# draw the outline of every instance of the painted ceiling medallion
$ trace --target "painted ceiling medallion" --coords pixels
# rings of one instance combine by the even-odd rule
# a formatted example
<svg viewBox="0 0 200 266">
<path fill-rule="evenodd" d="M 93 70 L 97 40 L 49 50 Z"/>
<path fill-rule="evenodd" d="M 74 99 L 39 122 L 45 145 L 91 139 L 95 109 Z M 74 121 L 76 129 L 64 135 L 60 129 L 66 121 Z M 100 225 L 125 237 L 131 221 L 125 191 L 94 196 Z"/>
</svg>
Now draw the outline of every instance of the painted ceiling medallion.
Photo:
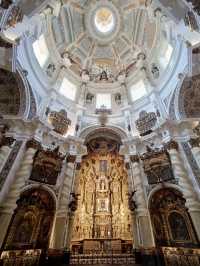
<svg viewBox="0 0 200 266">
<path fill-rule="evenodd" d="M 109 1 L 103 0 L 105 1 L 101 1 L 94 3 L 92 3 L 88 8 L 85 17 L 85 22 L 87 30 L 90 36 L 99 43 L 102 44 L 108 43 L 114 39 L 120 31 L 121 21 L 119 10 L 111 1 Z"/>
<path fill-rule="evenodd" d="M 96 12 L 95 17 L 95 25 L 97 29 L 98 30 L 102 33 L 107 34 L 113 29 L 115 23 L 114 18 L 112 11 L 107 8 L 101 8 Z"/>
</svg>

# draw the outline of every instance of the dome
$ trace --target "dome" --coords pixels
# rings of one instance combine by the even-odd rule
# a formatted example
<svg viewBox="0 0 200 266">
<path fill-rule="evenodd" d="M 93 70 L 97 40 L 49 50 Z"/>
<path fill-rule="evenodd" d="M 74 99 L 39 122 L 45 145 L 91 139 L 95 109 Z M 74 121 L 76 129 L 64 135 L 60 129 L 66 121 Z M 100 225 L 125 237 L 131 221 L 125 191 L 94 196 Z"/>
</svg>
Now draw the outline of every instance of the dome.
<svg viewBox="0 0 200 266">
<path fill-rule="evenodd" d="M 167 35 L 168 30 L 165 23 L 159 26 L 158 19 L 153 14 L 153 10 L 145 8 L 143 5 L 132 5 L 130 1 L 112 1 L 105 0 L 101 1 L 94 1 L 86 2 L 82 1 L 70 2 L 59 7 L 59 11 L 56 15 L 52 15 L 47 21 L 49 30 L 48 34 L 44 34 L 45 41 L 50 54 L 48 60 L 47 71 L 51 79 L 53 75 L 51 66 L 52 60 L 57 68 L 61 65 L 66 68 L 65 72 L 81 82 L 82 72 L 87 73 L 89 82 L 94 83 L 104 83 L 115 84 L 120 82 L 125 77 L 130 79 L 134 76 L 139 76 L 144 66 L 157 68 L 165 69 L 170 60 L 173 48 Z M 164 57 L 166 52 L 167 56 L 160 61 L 160 57 Z M 50 51 L 52 45 L 54 51 Z"/>
<path fill-rule="evenodd" d="M 140 135 L 140 132 L 146 132 L 145 128 L 139 129 L 138 125 L 143 125 L 153 117 L 157 119 L 152 123 L 156 128 L 159 120 L 157 114 L 164 120 L 166 115 L 165 110 L 169 108 L 174 92 L 181 84 L 182 80 L 189 72 L 188 63 L 191 57 L 190 53 L 194 47 L 198 46 L 200 39 L 198 24 L 195 20 L 194 13 L 190 13 L 190 5 L 181 6 L 177 3 L 173 5 L 160 1 L 151 1 L 111 0 L 93 1 L 74 0 L 72 1 L 49 1 L 48 5 L 40 5 L 38 9 L 32 8 L 32 13 L 21 3 L 20 8 L 27 15 L 23 20 L 18 16 L 19 22 L 13 27 L 7 27 L 3 32 L 3 38 L 15 42 L 20 40 L 17 48 L 17 61 L 23 69 L 27 71 L 27 80 L 33 89 L 43 122 L 53 127 L 46 112 L 59 114 L 61 110 L 65 110 L 67 117 L 71 122 L 68 130 L 75 134 L 76 130 L 92 125 L 99 125 L 104 126 L 111 123 L 119 126 L 136 135 Z M 152 128 L 148 128 L 147 132 L 151 132 Z M 179 12 L 173 12 L 176 8 Z"/>
</svg>

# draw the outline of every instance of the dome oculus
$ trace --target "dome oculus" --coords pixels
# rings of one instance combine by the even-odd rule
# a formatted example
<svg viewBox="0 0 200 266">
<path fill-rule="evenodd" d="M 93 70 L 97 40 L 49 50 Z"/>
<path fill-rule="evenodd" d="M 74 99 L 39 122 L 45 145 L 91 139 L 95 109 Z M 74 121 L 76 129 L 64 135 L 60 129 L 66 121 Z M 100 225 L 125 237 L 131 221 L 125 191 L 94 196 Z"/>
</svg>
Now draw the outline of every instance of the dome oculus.
<svg viewBox="0 0 200 266">
<path fill-rule="evenodd" d="M 116 6 L 110 1 L 104 0 L 102 0 L 95 3 L 91 2 L 86 11 L 84 17 L 86 29 L 88 33 L 97 43 L 105 45 L 106 44 L 111 42 L 118 34 L 120 30 L 121 26 L 121 17 L 119 8 Z"/>
<path fill-rule="evenodd" d="M 109 8 L 105 7 L 102 7 L 97 10 L 95 15 L 94 17 L 94 21 L 96 29 L 101 33 L 106 34 L 112 31 L 115 25 L 114 16 L 112 12 Z"/>
</svg>

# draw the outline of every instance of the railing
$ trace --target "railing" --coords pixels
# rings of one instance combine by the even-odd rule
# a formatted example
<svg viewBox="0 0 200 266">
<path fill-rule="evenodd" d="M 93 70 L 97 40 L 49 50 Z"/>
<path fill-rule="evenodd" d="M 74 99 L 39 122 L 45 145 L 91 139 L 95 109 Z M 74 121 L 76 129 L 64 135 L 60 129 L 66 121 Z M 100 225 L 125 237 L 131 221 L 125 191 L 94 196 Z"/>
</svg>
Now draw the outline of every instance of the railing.
<svg viewBox="0 0 200 266">
<path fill-rule="evenodd" d="M 15 265 L 25 266 L 29 265 L 30 266 L 35 266 L 39 265 L 41 250 L 14 250 L 12 251 L 3 251 L 0 258 L 0 265 L 3 266 L 17 266 Z"/>
<path fill-rule="evenodd" d="M 135 256 L 132 254 L 115 254 L 111 253 L 105 254 L 98 254 L 92 253 L 92 254 L 85 255 L 87 254 L 81 255 L 71 255 L 70 258 L 70 265 L 113 265 L 135 265 Z"/>
<path fill-rule="evenodd" d="M 200 264 L 200 249 L 196 249 L 178 248 L 165 247 L 161 249 L 164 257 L 165 265 L 166 266 L 199 266 Z"/>
</svg>

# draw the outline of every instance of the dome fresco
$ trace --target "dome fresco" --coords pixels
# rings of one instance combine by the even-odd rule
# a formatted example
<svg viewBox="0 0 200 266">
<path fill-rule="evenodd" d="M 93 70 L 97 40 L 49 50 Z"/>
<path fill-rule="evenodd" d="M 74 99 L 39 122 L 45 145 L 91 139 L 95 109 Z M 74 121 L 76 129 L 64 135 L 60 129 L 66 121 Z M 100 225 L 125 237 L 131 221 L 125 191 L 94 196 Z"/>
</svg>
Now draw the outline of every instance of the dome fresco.
<svg viewBox="0 0 200 266">
<path fill-rule="evenodd" d="M 104 34 L 108 34 L 113 28 L 115 24 L 114 16 L 113 15 L 112 11 L 111 11 L 107 8 L 105 8 L 101 7 L 100 9 L 96 11 L 95 18 L 94 20 L 96 28 L 102 33 Z"/>
<path fill-rule="evenodd" d="M 72 1 L 62 6 L 56 19 L 52 19 L 51 27 L 52 39 L 54 40 L 56 49 L 61 56 L 67 52 L 72 63 L 69 69 L 76 77 L 80 78 L 82 71 L 87 70 L 91 81 L 96 82 L 106 82 L 113 83 L 117 81 L 119 74 L 124 73 L 128 76 L 134 75 L 138 69 L 142 68 L 144 59 L 151 61 L 156 49 L 156 43 L 161 40 L 165 41 L 160 26 L 155 18 L 151 17 L 148 10 L 143 6 L 136 7 L 132 5 L 132 1 L 107 1 Z"/>
<path fill-rule="evenodd" d="M 101 124 L 112 123 L 128 130 L 134 134 L 139 135 L 136 124 L 145 121 L 139 121 L 141 112 L 146 111 L 148 121 L 150 113 L 160 113 L 160 120 L 165 119 L 168 108 L 175 117 L 175 109 L 182 105 L 172 106 L 172 102 L 176 101 L 176 91 L 181 85 L 182 80 L 190 70 L 189 64 L 193 47 L 199 46 L 200 36 L 197 22 L 194 14 L 190 12 L 190 4 L 183 4 L 159 1 L 129 0 L 101 0 L 85 1 L 81 0 L 57 1 L 37 2 L 37 9 L 31 0 L 29 8 L 23 0 L 20 6 L 25 15 L 14 27 L 5 27 L 4 37 L 13 41 L 20 40 L 17 48 L 17 59 L 22 69 L 27 70 L 27 78 L 35 96 L 37 104 L 45 123 L 49 124 L 49 118 L 45 116 L 46 108 L 53 112 L 66 111 L 71 123 L 69 131 L 75 134 L 76 124 L 81 124 L 80 129 L 92 124 Z M 134 124 L 130 130 L 130 123 Z"/>
</svg>

